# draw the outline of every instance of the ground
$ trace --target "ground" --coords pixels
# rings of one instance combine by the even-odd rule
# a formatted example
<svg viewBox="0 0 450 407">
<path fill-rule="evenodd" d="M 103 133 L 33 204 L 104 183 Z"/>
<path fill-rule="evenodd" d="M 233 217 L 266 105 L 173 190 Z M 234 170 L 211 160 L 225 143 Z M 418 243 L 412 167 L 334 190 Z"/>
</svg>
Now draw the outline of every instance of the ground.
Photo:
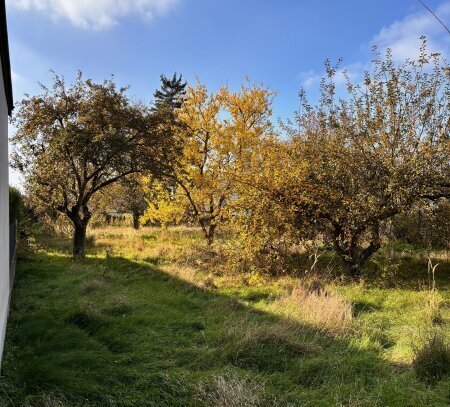
<svg viewBox="0 0 450 407">
<path fill-rule="evenodd" d="M 304 276 L 303 271 L 296 276 L 267 277 L 258 274 L 238 275 L 216 266 L 214 257 L 202 243 L 199 231 L 186 228 L 175 228 L 167 231 L 149 228 L 136 232 L 131 229 L 109 228 L 92 230 L 86 261 L 71 261 L 69 240 L 55 237 L 39 237 L 32 250 L 21 250 L 12 301 L 0 387 L 0 405 L 29 407 L 102 406 L 369 406 L 446 406 L 450 404 L 450 381 L 448 377 L 431 385 L 418 380 L 411 366 L 415 348 L 433 331 L 449 335 L 449 266 L 442 258 L 436 270 L 437 292 L 429 292 L 425 261 L 402 249 L 401 265 L 389 274 L 385 266 L 377 268 L 388 275 L 382 285 L 378 280 L 353 283 L 337 280 L 323 286 Z"/>
</svg>

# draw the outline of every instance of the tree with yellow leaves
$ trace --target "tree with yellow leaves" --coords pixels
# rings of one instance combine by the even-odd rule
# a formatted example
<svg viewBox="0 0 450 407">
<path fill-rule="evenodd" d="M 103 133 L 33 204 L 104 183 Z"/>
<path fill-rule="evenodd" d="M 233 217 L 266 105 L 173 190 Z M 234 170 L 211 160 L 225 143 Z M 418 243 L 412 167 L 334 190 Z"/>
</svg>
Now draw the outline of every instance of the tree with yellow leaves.
<svg viewBox="0 0 450 407">
<path fill-rule="evenodd" d="M 154 220 L 175 221 L 183 219 L 175 213 L 185 213 L 187 204 L 192 218 L 201 228 L 208 243 L 212 245 L 217 227 L 230 216 L 226 207 L 236 196 L 236 182 L 238 175 L 251 161 L 252 155 L 262 139 L 271 135 L 272 129 L 270 118 L 273 93 L 259 85 L 253 85 L 247 82 L 238 92 L 231 91 L 226 85 L 214 94 L 209 94 L 205 86 L 199 83 L 194 87 L 188 88 L 183 105 L 177 112 L 177 117 L 181 124 L 178 136 L 183 147 L 182 157 L 176 165 L 173 173 L 168 176 L 170 187 L 161 191 L 161 184 L 147 214 Z"/>
</svg>

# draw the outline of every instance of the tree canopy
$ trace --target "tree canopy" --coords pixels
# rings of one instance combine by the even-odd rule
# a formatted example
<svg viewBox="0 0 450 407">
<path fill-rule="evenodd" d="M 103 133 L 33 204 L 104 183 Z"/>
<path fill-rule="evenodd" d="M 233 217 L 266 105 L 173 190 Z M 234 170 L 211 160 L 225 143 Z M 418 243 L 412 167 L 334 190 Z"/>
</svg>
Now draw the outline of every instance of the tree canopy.
<svg viewBox="0 0 450 407">
<path fill-rule="evenodd" d="M 86 228 L 92 214 L 89 204 L 92 196 L 102 189 L 129 175 L 144 169 L 157 173 L 162 172 L 173 145 L 166 135 L 154 130 L 159 117 L 150 114 L 148 108 L 131 102 L 126 95 L 127 87 L 118 88 L 112 80 L 96 83 L 89 79 L 84 80 L 80 71 L 73 85 L 67 86 L 63 78 L 55 74 L 52 88 L 42 86 L 42 94 L 26 97 L 18 105 L 12 121 L 18 129 L 13 139 L 14 147 L 13 164 L 26 175 L 27 189 L 36 207 L 42 210 L 62 213 L 69 218 L 74 227 L 74 240 L 73 255 L 84 256 Z M 141 159 L 145 154 L 145 162 Z"/>
<path fill-rule="evenodd" d="M 232 92 L 225 85 L 215 94 L 209 94 L 205 86 L 199 83 L 194 87 L 189 87 L 183 104 L 177 112 L 177 118 L 181 124 L 177 133 L 183 148 L 181 158 L 166 187 L 165 192 L 159 184 L 146 216 L 154 220 L 158 219 L 163 222 L 171 222 L 182 219 L 187 210 L 199 225 L 209 243 L 214 240 L 215 230 L 227 217 L 226 206 L 236 193 L 236 176 L 248 163 L 254 150 L 261 139 L 271 132 L 270 116 L 273 93 L 259 85 L 244 84 L 238 92 Z"/>
<path fill-rule="evenodd" d="M 400 65 L 395 65 L 389 50 L 383 60 L 376 51 L 372 71 L 366 73 L 362 83 L 353 83 L 347 75 L 347 97 L 337 97 L 334 79 L 337 69 L 326 63 L 327 77 L 322 81 L 320 103 L 312 107 L 302 93 L 303 111 L 296 116 L 296 126 L 288 126 L 291 165 L 295 167 L 305 166 L 306 171 L 292 184 L 287 184 L 274 195 L 294 205 L 298 220 L 317 223 L 353 276 L 358 276 L 365 261 L 381 247 L 380 229 L 381 223 L 409 209 L 418 201 L 424 199 L 436 199 L 450 196 L 450 146 L 449 142 L 450 122 L 449 115 L 450 87 L 448 71 L 441 66 L 439 54 L 427 54 L 424 41 L 418 61 L 409 60 Z"/>
<path fill-rule="evenodd" d="M 70 219 L 74 227 L 74 255 L 83 255 L 86 228 L 92 214 L 91 197 L 107 187 L 116 209 L 133 212 L 137 228 L 140 219 L 163 224 L 194 223 L 200 227 L 207 242 L 212 245 L 219 227 L 226 224 L 239 257 L 259 262 L 266 257 L 279 270 L 295 247 L 318 242 L 334 249 L 352 277 L 358 278 L 366 261 L 380 249 L 386 223 L 412 212 L 421 213 L 427 205 L 444 220 L 450 191 L 450 71 L 438 54 L 429 54 L 424 39 L 418 59 L 395 64 L 390 51 L 382 56 L 375 47 L 372 67 L 355 82 L 344 70 L 345 90 L 337 87 L 336 76 L 340 66 L 325 62 L 326 75 L 321 82 L 318 103 L 310 103 L 304 90 L 300 92 L 301 108 L 292 121 L 274 126 L 271 115 L 275 92 L 247 80 L 237 91 L 223 85 L 217 92 L 209 92 L 205 85 L 187 86 L 181 75 L 161 76 L 161 88 L 155 92 L 155 104 L 151 107 L 131 102 L 126 94 L 127 88 L 118 88 L 112 80 L 96 83 L 79 75 L 73 85 L 66 86 L 64 79 L 55 75 L 52 88 L 43 87 L 40 95 L 25 98 L 19 105 L 13 120 L 16 126 L 14 164 L 27 175 L 27 189 L 36 208 L 62 213 Z M 408 224 L 399 222 L 397 231 Z"/>
<path fill-rule="evenodd" d="M 164 108 L 179 109 L 182 105 L 184 97 L 186 93 L 185 89 L 187 85 L 186 81 L 183 81 L 182 75 L 178 75 L 175 72 L 171 79 L 162 74 L 160 77 L 161 87 L 154 92 L 154 110 L 158 110 Z"/>
</svg>

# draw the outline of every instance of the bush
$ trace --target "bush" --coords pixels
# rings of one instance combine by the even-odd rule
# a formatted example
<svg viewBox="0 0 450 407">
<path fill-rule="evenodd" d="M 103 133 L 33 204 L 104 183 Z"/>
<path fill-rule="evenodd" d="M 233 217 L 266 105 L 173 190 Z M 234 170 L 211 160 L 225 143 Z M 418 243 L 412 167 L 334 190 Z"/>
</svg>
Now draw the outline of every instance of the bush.
<svg viewBox="0 0 450 407">
<path fill-rule="evenodd" d="M 450 201 L 445 198 L 441 199 L 430 204 L 425 204 L 417 205 L 407 212 L 394 217 L 392 224 L 393 228 L 392 232 L 396 239 L 413 245 L 419 247 L 431 247 L 444 249 L 448 246 L 450 239 Z"/>
<path fill-rule="evenodd" d="M 443 335 L 440 333 L 434 333 L 425 343 L 422 347 L 414 349 L 414 354 L 413 367 L 419 379 L 428 384 L 433 384 L 442 379 L 450 373 L 450 348 L 445 342 Z"/>
<path fill-rule="evenodd" d="M 9 219 L 11 224 L 15 219 L 19 224 L 23 216 L 23 201 L 21 193 L 15 188 L 10 186 L 9 189 Z"/>
</svg>

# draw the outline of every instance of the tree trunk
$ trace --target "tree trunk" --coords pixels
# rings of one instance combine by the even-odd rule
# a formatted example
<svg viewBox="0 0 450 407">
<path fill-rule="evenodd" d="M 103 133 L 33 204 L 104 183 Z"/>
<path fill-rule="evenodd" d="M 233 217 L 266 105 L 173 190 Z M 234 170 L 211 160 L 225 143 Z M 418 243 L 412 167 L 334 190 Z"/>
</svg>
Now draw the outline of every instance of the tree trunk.
<svg viewBox="0 0 450 407">
<path fill-rule="evenodd" d="M 133 227 L 135 230 L 139 230 L 140 226 L 140 215 L 137 213 L 133 213 Z"/>
<path fill-rule="evenodd" d="M 206 236 L 208 243 L 209 246 L 213 246 L 212 245 L 214 241 L 215 234 L 215 230 L 217 225 L 213 224 L 210 224 L 206 234 Z"/>
<path fill-rule="evenodd" d="M 368 247 L 364 248 L 358 245 L 358 241 L 362 238 L 360 234 L 355 234 L 349 238 L 345 239 L 342 232 L 342 229 L 335 230 L 333 243 L 335 251 L 344 263 L 348 272 L 353 279 L 357 280 L 360 278 L 362 271 L 362 267 L 371 256 L 380 249 L 381 243 L 379 233 L 379 224 L 371 225 L 371 240 Z"/>
<path fill-rule="evenodd" d="M 86 236 L 87 222 L 82 220 L 74 222 L 74 226 L 73 247 L 73 258 L 85 258 L 85 248 Z"/>
<path fill-rule="evenodd" d="M 337 232 L 333 241 L 333 245 L 336 253 L 340 258 L 344 264 L 350 276 L 354 279 L 358 279 L 360 274 L 360 264 L 358 264 L 358 257 L 356 247 L 353 243 L 356 240 L 352 239 L 352 243 L 342 244 L 341 241 L 345 241 Z"/>
<path fill-rule="evenodd" d="M 350 260 L 344 260 L 347 270 L 349 274 L 354 280 L 358 280 L 360 278 L 361 274 L 361 266 L 363 266 L 356 261 L 357 260 L 352 259 Z"/>
<path fill-rule="evenodd" d="M 214 240 L 215 230 L 217 226 L 216 224 L 210 223 L 211 221 L 210 220 L 200 219 L 199 222 L 205 238 L 207 241 L 208 246 L 212 246 Z"/>
</svg>

